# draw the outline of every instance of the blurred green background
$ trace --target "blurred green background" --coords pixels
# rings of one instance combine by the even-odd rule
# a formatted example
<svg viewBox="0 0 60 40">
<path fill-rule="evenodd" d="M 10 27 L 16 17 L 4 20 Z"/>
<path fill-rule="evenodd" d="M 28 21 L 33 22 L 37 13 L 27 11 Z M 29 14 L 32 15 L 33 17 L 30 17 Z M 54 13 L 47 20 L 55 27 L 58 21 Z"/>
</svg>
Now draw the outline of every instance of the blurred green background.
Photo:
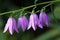
<svg viewBox="0 0 60 40">
<path fill-rule="evenodd" d="M 53 5 L 49 6 L 46 8 L 46 12 L 50 20 L 50 24 L 49 24 L 49 27 L 44 26 L 43 29 L 40 28 L 38 27 L 36 31 L 33 31 L 33 29 L 32 28 L 30 30 L 27 30 L 24 32 L 21 29 L 19 29 L 19 33 L 16 33 L 15 31 L 13 35 L 10 35 L 8 31 L 6 33 L 3 33 L 3 30 L 8 18 L 9 18 L 10 15 L 9 14 L 3 15 L 3 16 L 0 16 L 0 40 L 60 40 L 60 3 L 55 3 L 55 4 L 53 4 Z M 20 9 L 20 8 L 23 8 L 23 7 L 30 6 L 30 5 L 33 5 L 35 0 L 0 0 L 0 14 L 8 11 L 12 11 L 12 10 Z M 47 2 L 46 1 L 59 1 L 59 0 L 38 0 L 37 3 Z M 40 6 L 37 6 L 37 8 L 35 9 L 35 11 L 40 10 L 42 7 L 45 6 L 45 5 L 40 5 Z M 20 13 L 19 11 L 18 13 L 14 14 L 14 17 L 16 18 L 17 21 L 18 16 L 17 15 L 20 15 L 18 13 Z M 25 11 L 23 14 L 26 13 L 26 11 L 31 12 L 32 11 L 32 8 L 31 8 Z M 29 13 L 28 15 L 25 16 L 29 18 L 29 16 L 28 15 L 30 15 Z M 39 15 L 39 13 L 37 13 Z M 47 4 L 46 5 L 47 5 Z M 16 14 L 17 14 L 17 15 Z"/>
</svg>

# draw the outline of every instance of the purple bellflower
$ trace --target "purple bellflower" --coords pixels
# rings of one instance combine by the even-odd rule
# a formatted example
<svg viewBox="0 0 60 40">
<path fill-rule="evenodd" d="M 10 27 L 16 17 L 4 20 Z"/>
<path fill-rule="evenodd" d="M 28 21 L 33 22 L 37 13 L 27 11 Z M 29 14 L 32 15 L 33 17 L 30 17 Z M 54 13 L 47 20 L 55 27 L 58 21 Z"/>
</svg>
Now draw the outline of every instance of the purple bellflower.
<svg viewBox="0 0 60 40">
<path fill-rule="evenodd" d="M 22 30 L 25 31 L 27 24 L 28 26 L 28 21 L 26 17 L 25 16 L 21 16 L 23 17 L 18 18 L 18 28 L 21 27 L 22 27 Z"/>
<path fill-rule="evenodd" d="M 49 21 L 48 17 L 45 12 L 41 12 L 39 16 L 39 20 L 38 24 L 40 28 L 43 28 L 43 25 L 47 25 L 48 27 Z"/>
<path fill-rule="evenodd" d="M 10 34 L 12 35 L 14 31 L 15 30 L 18 34 L 18 30 L 16 26 L 16 20 L 13 18 L 9 18 L 5 26 L 3 33 L 4 33 L 9 29 Z"/>
<path fill-rule="evenodd" d="M 30 17 L 29 26 L 28 24 L 28 29 L 30 29 L 32 27 L 34 31 L 35 31 L 37 27 L 36 26 L 38 23 L 38 16 L 35 14 L 31 14 Z"/>
</svg>

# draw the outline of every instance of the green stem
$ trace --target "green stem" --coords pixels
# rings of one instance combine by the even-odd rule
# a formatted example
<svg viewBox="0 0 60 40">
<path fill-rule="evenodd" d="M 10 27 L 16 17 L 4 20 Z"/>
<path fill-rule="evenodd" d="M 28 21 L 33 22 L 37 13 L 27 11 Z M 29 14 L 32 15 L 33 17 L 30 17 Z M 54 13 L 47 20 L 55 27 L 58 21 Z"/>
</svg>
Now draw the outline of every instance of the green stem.
<svg viewBox="0 0 60 40">
<path fill-rule="evenodd" d="M 47 2 L 39 3 L 35 5 L 33 5 L 26 7 L 23 8 L 18 10 L 11 11 L 3 13 L 0 14 L 0 17 L 2 15 L 9 14 L 13 12 L 18 12 L 22 10 L 26 10 L 27 9 L 35 6 L 38 5 L 46 4 L 51 3 L 60 2 L 60 1 L 49 1 Z"/>
<path fill-rule="evenodd" d="M 53 4 L 54 3 L 51 3 L 47 5 L 42 8 L 45 8 Z"/>
<path fill-rule="evenodd" d="M 41 11 L 42 10 L 39 10 L 34 13 L 37 13 Z"/>
<path fill-rule="evenodd" d="M 43 7 L 42 6 L 41 12 L 44 12 L 46 8 L 47 7 L 53 4 L 54 3 L 51 3 L 47 5 Z"/>
<path fill-rule="evenodd" d="M 45 11 L 45 8 L 53 4 L 54 3 L 51 3 L 43 7 L 42 9 L 44 8 Z M 36 13 L 41 11 L 43 10 L 37 10 L 39 11 L 34 12 Z"/>
<path fill-rule="evenodd" d="M 60 2 L 60 1 L 47 1 L 49 2 L 38 3 L 40 4 L 32 5 L 24 8 L 22 9 L 27 9 L 33 7 L 37 5 L 40 5 L 50 3 Z"/>
<path fill-rule="evenodd" d="M 34 3 L 34 5 L 36 5 L 32 10 L 32 14 L 33 13 L 35 12 L 35 8 L 38 6 L 36 4 L 38 3 L 35 3 L 39 0 L 35 0 Z"/>
<path fill-rule="evenodd" d="M 24 10 L 21 10 L 20 15 L 20 17 L 24 15 L 23 14 Z"/>
</svg>

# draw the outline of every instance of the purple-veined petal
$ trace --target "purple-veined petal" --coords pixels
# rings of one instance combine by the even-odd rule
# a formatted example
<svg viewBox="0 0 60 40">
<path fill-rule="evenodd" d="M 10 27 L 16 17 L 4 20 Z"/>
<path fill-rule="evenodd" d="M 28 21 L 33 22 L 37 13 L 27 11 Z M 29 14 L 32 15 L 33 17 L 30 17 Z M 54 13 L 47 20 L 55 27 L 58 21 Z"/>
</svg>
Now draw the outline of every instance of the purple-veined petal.
<svg viewBox="0 0 60 40">
<path fill-rule="evenodd" d="M 31 22 L 31 17 L 30 19 L 27 30 L 29 30 L 31 27 L 32 23 Z"/>
<path fill-rule="evenodd" d="M 8 28 L 11 35 L 12 35 L 15 29 L 16 32 L 18 32 L 16 25 L 16 22 L 14 18 L 9 18 L 6 25 L 5 26 L 3 33 L 7 31 Z"/>
<path fill-rule="evenodd" d="M 10 34 L 12 35 L 13 33 L 13 21 L 11 17 L 11 19 L 9 29 Z"/>
<path fill-rule="evenodd" d="M 25 26 L 28 25 L 28 21 L 26 17 L 24 15 L 23 18 L 24 20 Z"/>
<path fill-rule="evenodd" d="M 26 17 L 24 15 L 23 18 L 22 27 L 23 31 L 25 31 L 27 24 L 28 26 L 28 21 Z"/>
<path fill-rule="evenodd" d="M 35 32 L 36 29 L 36 25 L 35 24 L 34 17 L 32 17 L 31 20 L 32 24 L 32 28 L 33 28 Z"/>
<path fill-rule="evenodd" d="M 43 28 L 43 23 L 42 19 L 39 19 L 38 26 L 41 28 Z"/>
<path fill-rule="evenodd" d="M 26 17 L 24 15 L 22 18 L 21 16 L 18 20 L 18 27 L 21 26 L 23 31 L 25 31 L 27 24 L 28 26 L 28 21 Z"/>
<path fill-rule="evenodd" d="M 21 21 L 22 19 L 21 24 L 22 29 L 24 32 L 25 28 L 24 19 L 22 17 Z"/>
<path fill-rule="evenodd" d="M 16 26 L 16 21 L 13 17 L 12 21 L 13 19 L 13 28 L 18 34 L 18 28 Z"/>
<path fill-rule="evenodd" d="M 45 12 L 43 12 L 43 16 L 44 22 L 48 27 L 49 21 L 48 17 Z"/>
<path fill-rule="evenodd" d="M 26 27 L 24 23 L 24 20 L 22 23 L 22 30 L 25 31 Z"/>
<path fill-rule="evenodd" d="M 49 19 L 47 15 L 46 16 L 45 23 L 48 27 L 49 21 Z"/>
<path fill-rule="evenodd" d="M 5 26 L 3 33 L 5 33 L 8 29 L 10 26 L 10 24 L 11 18 L 9 18 Z"/>
<path fill-rule="evenodd" d="M 35 31 L 37 27 L 36 26 L 38 23 L 38 16 L 36 14 L 32 14 L 32 26 Z"/>
<path fill-rule="evenodd" d="M 28 24 L 28 29 L 30 29 L 32 27 L 34 31 L 36 30 L 36 26 L 38 23 L 38 16 L 35 14 L 31 14 L 30 19 L 29 26 Z"/>
<path fill-rule="evenodd" d="M 49 19 L 47 17 L 45 23 L 48 27 L 49 23 Z"/>
<path fill-rule="evenodd" d="M 40 28 L 43 28 L 44 23 L 43 19 L 44 21 L 43 17 L 43 13 L 40 13 L 39 17 L 39 21 L 38 24 Z"/>
<path fill-rule="evenodd" d="M 44 25 L 44 24 L 48 26 L 49 22 L 49 21 L 48 17 L 45 12 L 41 12 L 39 16 L 39 27 L 43 27 Z"/>
<path fill-rule="evenodd" d="M 21 25 L 22 21 L 22 17 L 21 16 L 18 20 L 18 29 Z"/>
</svg>

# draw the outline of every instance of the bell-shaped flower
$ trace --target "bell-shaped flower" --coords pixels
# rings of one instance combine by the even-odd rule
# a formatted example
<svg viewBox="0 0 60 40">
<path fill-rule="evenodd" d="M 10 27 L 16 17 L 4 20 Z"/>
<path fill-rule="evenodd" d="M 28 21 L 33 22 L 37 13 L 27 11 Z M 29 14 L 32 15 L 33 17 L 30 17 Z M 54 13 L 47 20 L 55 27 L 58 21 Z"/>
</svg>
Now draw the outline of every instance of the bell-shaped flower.
<svg viewBox="0 0 60 40">
<path fill-rule="evenodd" d="M 36 27 L 38 23 L 38 16 L 35 14 L 31 14 L 30 17 L 29 26 L 28 24 L 28 29 L 30 29 L 32 27 L 34 31 L 35 31 L 37 27 Z"/>
<path fill-rule="evenodd" d="M 21 27 L 22 27 L 22 29 L 24 32 L 28 24 L 28 21 L 26 17 L 25 16 L 21 16 L 23 17 L 18 18 L 18 28 Z"/>
<path fill-rule="evenodd" d="M 10 34 L 12 35 L 15 29 L 16 32 L 18 32 L 18 30 L 16 26 L 16 20 L 15 19 L 11 17 L 12 18 L 9 18 L 5 26 L 3 33 L 4 33 L 9 29 Z"/>
<path fill-rule="evenodd" d="M 41 12 L 39 16 L 39 20 L 38 24 L 40 28 L 43 28 L 44 25 L 47 25 L 48 27 L 49 21 L 48 17 L 45 12 Z"/>
</svg>

